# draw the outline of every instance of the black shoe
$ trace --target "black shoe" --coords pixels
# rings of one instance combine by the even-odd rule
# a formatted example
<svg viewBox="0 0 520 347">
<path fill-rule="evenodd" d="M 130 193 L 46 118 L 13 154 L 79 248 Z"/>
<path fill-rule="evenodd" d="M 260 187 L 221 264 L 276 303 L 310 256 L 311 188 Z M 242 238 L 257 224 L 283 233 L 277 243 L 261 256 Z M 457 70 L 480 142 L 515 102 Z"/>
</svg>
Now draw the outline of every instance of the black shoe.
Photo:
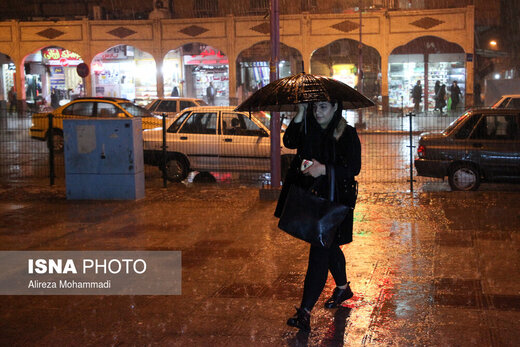
<svg viewBox="0 0 520 347">
<path fill-rule="evenodd" d="M 300 308 L 296 308 L 297 311 L 294 317 L 289 318 L 287 321 L 287 325 L 298 328 L 299 329 L 306 332 L 309 332 L 311 328 L 310 327 L 310 313 L 306 312 L 304 309 Z"/>
<path fill-rule="evenodd" d="M 345 289 L 341 289 L 337 287 L 335 288 L 331 297 L 324 304 L 325 308 L 336 308 L 344 301 L 349 299 L 353 297 L 353 293 L 350 288 L 349 283 L 348 281 L 347 286 Z"/>
</svg>

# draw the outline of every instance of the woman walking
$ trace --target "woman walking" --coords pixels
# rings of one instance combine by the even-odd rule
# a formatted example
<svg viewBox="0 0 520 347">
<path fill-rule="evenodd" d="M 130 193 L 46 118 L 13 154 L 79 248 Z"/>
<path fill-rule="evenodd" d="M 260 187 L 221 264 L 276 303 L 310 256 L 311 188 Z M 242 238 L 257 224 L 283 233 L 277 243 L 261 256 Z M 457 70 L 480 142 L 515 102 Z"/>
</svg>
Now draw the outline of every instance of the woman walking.
<svg viewBox="0 0 520 347">
<path fill-rule="evenodd" d="M 313 187 L 318 194 L 323 197 L 328 197 L 329 189 L 328 178 L 333 167 L 335 174 L 336 200 L 346 205 L 350 205 L 352 190 L 348 189 L 354 181 L 354 177 L 359 174 L 361 166 L 361 146 L 356 130 L 347 124 L 342 115 L 342 102 L 328 102 L 324 101 L 309 104 L 299 104 L 299 111 L 286 130 L 283 139 L 284 143 L 287 148 L 297 149 L 297 153 L 288 170 L 275 212 L 275 216 L 280 217 L 290 185 L 295 184 L 305 189 Z M 353 209 L 349 209 L 347 216 L 341 225 L 330 248 L 311 245 L 310 249 L 307 272 L 304 283 L 302 301 L 294 317 L 288 319 L 287 324 L 305 331 L 310 331 L 310 314 L 317 301 L 325 285 L 329 270 L 333 276 L 336 286 L 331 297 L 325 303 L 325 308 L 336 308 L 344 301 L 352 297 L 353 293 L 347 280 L 345 265 L 345 258 L 340 246 L 352 242 Z M 302 160 L 312 160 L 312 165 L 302 170 Z"/>
</svg>

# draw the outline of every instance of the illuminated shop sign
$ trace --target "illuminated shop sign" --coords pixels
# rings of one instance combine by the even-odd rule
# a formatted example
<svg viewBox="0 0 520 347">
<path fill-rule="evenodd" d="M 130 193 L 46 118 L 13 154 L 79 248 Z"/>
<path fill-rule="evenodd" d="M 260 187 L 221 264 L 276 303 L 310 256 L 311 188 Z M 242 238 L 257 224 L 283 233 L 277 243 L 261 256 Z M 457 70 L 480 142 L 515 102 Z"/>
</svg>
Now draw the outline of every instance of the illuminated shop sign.
<svg viewBox="0 0 520 347">
<path fill-rule="evenodd" d="M 133 54 L 126 54 L 132 52 L 127 52 L 127 46 L 125 45 L 119 45 L 121 46 L 116 46 L 109 49 L 104 52 L 99 54 L 96 58 L 102 60 L 110 60 L 127 59 L 128 56 L 133 56 Z"/>
<path fill-rule="evenodd" d="M 65 49 L 55 48 L 47 48 L 42 50 L 42 56 L 46 65 L 61 66 L 77 65 L 83 61 L 78 54 Z"/>
<path fill-rule="evenodd" d="M 228 60 L 226 56 L 220 51 L 216 51 L 212 49 L 206 49 L 198 55 L 184 55 L 184 61 L 185 65 L 197 65 L 201 64 L 212 65 L 221 65 L 228 64 Z"/>
</svg>

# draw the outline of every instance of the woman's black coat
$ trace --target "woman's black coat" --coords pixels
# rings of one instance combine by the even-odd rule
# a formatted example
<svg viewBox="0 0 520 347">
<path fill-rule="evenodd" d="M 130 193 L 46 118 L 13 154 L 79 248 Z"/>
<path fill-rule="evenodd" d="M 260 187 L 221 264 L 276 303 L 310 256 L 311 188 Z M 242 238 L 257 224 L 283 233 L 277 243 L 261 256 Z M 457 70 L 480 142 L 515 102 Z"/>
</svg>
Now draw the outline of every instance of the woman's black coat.
<svg viewBox="0 0 520 347">
<path fill-rule="evenodd" d="M 299 123 L 291 122 L 285 132 L 283 139 L 284 145 L 288 148 L 297 149 L 297 154 L 293 160 L 286 175 L 278 203 L 275 212 L 275 216 L 280 217 L 291 184 L 295 184 L 304 188 L 309 188 L 313 185 L 320 196 L 328 198 L 329 191 L 328 178 L 331 166 L 334 166 L 336 181 L 336 201 L 349 205 L 349 196 L 347 190 L 352 184 L 355 176 L 359 174 L 361 167 L 361 145 L 355 128 L 349 126 L 339 113 L 333 119 L 326 130 L 322 130 L 312 116 L 307 116 L 306 125 L 303 121 Z M 302 159 L 316 159 L 327 167 L 327 176 L 321 176 L 315 179 L 310 176 L 303 175 L 300 170 Z M 340 227 L 336 241 L 337 245 L 352 242 L 353 209 L 351 209 Z"/>
</svg>

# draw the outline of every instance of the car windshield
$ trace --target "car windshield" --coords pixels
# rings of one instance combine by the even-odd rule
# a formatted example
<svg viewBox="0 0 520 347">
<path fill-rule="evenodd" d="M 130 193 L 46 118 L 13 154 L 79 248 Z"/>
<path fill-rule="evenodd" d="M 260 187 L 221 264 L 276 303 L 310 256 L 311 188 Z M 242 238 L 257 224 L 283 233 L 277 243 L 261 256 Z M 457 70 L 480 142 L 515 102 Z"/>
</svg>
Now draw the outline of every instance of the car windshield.
<svg viewBox="0 0 520 347">
<path fill-rule="evenodd" d="M 444 135 L 448 135 L 450 133 L 460 124 L 466 120 L 470 115 L 470 113 L 466 112 L 468 113 L 465 113 L 451 123 L 450 124 L 443 132 Z"/>
<path fill-rule="evenodd" d="M 133 116 L 138 117 L 153 117 L 153 114 L 148 110 L 142 107 L 132 103 L 128 102 L 129 103 L 120 103 L 119 105 Z"/>
</svg>

